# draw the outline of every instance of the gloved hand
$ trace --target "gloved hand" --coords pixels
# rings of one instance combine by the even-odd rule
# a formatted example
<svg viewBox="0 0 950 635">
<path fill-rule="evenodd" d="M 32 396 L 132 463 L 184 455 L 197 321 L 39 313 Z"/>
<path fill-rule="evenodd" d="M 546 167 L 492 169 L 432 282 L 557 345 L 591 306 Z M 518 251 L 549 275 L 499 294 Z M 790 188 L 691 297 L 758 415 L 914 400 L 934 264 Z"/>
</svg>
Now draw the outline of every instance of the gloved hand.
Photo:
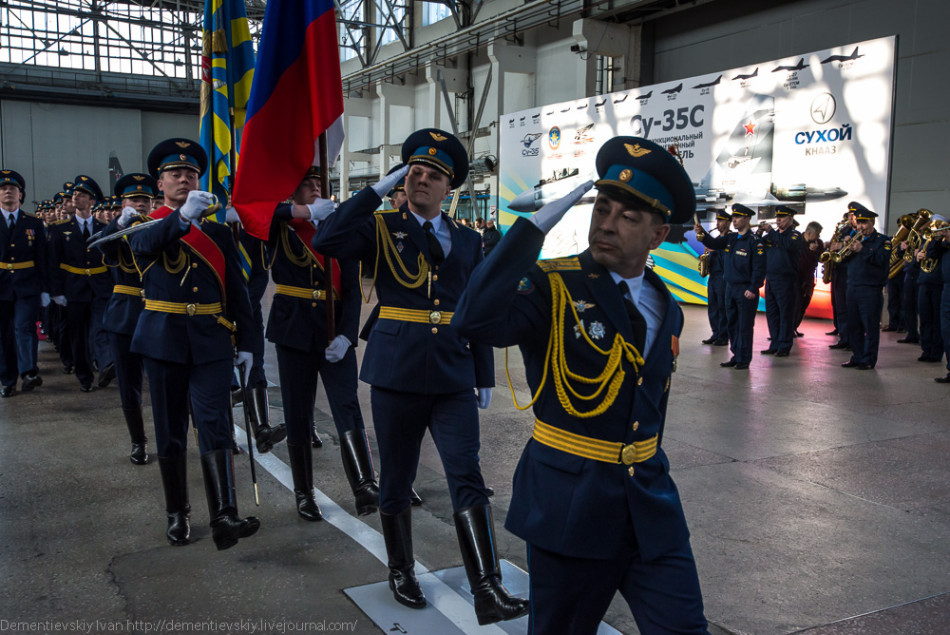
<svg viewBox="0 0 950 635">
<path fill-rule="evenodd" d="M 233 207 L 226 207 L 226 223 L 241 223 L 241 220 L 236 209 Z"/>
<path fill-rule="evenodd" d="M 344 335 L 338 335 L 330 342 L 325 351 L 325 356 L 326 360 L 332 363 L 336 363 L 342 360 L 349 349 L 352 345 L 352 342 Z"/>
<path fill-rule="evenodd" d="M 61 295 L 56 295 L 51 297 L 52 302 L 60 306 L 64 307 L 68 304 L 65 296 Z"/>
<path fill-rule="evenodd" d="M 329 199 L 317 199 L 312 203 L 308 204 L 307 207 L 310 211 L 310 221 L 317 222 L 324 220 L 336 210 L 336 203 Z"/>
<path fill-rule="evenodd" d="M 559 200 L 548 203 L 530 217 L 530 221 L 536 225 L 542 232 L 546 234 L 556 225 L 572 206 L 576 204 L 583 196 L 586 192 L 592 188 L 594 184 L 593 180 L 588 180 L 565 196 Z"/>
<path fill-rule="evenodd" d="M 198 220 L 202 213 L 214 204 L 215 198 L 212 193 L 198 190 L 195 190 L 188 193 L 187 199 L 178 211 L 184 221 L 193 222 Z"/>
<path fill-rule="evenodd" d="M 492 388 L 477 388 L 477 401 L 479 409 L 487 409 L 491 403 L 492 395 Z"/>
<path fill-rule="evenodd" d="M 128 227 L 134 217 L 138 215 L 137 211 L 131 207 L 125 206 L 122 210 L 119 219 L 117 220 L 117 224 L 120 228 L 124 228 Z"/>
<path fill-rule="evenodd" d="M 239 371 L 242 372 L 245 386 L 248 384 L 252 366 L 253 364 L 253 353 L 246 351 L 238 351 L 234 359 L 234 366 L 239 368 Z"/>
<path fill-rule="evenodd" d="M 43 308 L 48 307 L 51 301 L 50 293 L 45 292 L 41 292 L 41 305 Z"/>
<path fill-rule="evenodd" d="M 407 165 L 390 174 L 385 176 L 378 182 L 371 186 L 375 193 L 381 198 L 387 195 L 392 188 L 402 179 L 405 177 L 409 170 L 409 166 Z"/>
</svg>

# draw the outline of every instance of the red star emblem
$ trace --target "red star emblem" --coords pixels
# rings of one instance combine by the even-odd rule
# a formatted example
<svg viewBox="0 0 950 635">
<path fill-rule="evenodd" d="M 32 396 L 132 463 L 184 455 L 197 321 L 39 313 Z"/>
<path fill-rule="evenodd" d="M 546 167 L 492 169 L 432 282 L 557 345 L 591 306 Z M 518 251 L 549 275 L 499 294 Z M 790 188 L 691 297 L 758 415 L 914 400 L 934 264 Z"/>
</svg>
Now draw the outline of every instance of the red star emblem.
<svg viewBox="0 0 950 635">
<path fill-rule="evenodd" d="M 744 125 L 746 131 L 746 135 L 752 135 L 756 132 L 755 131 L 756 124 L 752 121 L 750 119 L 749 123 L 745 124 Z"/>
</svg>

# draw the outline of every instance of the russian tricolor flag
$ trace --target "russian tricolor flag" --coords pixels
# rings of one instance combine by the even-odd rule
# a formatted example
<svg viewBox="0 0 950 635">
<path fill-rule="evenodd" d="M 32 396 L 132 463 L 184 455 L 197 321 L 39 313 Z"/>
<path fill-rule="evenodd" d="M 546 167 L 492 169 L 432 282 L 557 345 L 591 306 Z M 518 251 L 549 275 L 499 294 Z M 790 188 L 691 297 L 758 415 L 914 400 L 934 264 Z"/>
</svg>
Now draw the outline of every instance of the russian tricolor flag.
<svg viewBox="0 0 950 635">
<path fill-rule="evenodd" d="M 317 140 L 321 133 L 326 132 L 331 168 L 342 146 L 343 136 L 342 121 L 343 99 L 334 4 L 332 0 L 269 0 L 266 7 L 258 56 L 236 175 L 233 203 L 247 232 L 266 241 L 275 206 L 293 193 L 310 166 L 319 164 Z"/>
</svg>

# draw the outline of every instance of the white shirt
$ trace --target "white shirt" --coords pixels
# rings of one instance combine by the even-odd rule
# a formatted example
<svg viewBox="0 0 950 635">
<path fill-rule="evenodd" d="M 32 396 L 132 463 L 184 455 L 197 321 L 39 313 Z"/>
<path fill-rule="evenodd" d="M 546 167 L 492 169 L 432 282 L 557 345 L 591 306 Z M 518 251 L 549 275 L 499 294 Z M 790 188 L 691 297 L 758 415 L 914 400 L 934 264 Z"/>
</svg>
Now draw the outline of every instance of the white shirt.
<svg viewBox="0 0 950 635">
<path fill-rule="evenodd" d="M 449 228 L 442 223 L 442 215 L 441 213 L 429 221 L 432 223 L 433 231 L 443 249 L 446 259 L 451 251 L 451 236 Z M 419 223 L 420 227 L 428 220 L 413 212 L 410 208 L 410 212 Z"/>
<path fill-rule="evenodd" d="M 645 350 L 641 352 L 643 357 L 647 358 L 666 310 L 666 304 L 664 296 L 650 284 L 644 284 L 644 274 L 633 278 L 624 278 L 615 272 L 609 271 L 615 285 L 622 281 L 626 282 L 629 292 L 626 297 L 631 300 L 643 316 L 646 322 L 647 328 L 644 347 Z"/>
</svg>

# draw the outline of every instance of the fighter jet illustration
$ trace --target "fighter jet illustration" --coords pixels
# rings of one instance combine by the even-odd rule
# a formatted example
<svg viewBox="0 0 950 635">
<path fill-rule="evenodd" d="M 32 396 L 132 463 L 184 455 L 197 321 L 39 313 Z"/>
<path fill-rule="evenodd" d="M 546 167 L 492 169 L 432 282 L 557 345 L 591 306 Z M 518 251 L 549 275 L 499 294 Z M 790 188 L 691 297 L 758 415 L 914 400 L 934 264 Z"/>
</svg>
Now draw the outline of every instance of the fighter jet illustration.
<svg viewBox="0 0 950 635">
<path fill-rule="evenodd" d="M 594 124 L 592 123 L 579 129 L 575 132 L 574 141 L 577 142 L 584 141 L 588 141 L 592 140 L 589 133 L 592 128 L 593 128 Z"/>
<path fill-rule="evenodd" d="M 647 93 L 639 96 L 638 95 L 637 99 L 640 100 L 648 99 L 652 97 L 652 93 L 653 91 L 652 90 Z"/>
<path fill-rule="evenodd" d="M 778 66 L 770 72 L 789 71 L 796 71 L 804 69 L 805 65 L 804 62 L 804 58 L 800 58 L 796 66 Z"/>
<path fill-rule="evenodd" d="M 748 74 L 740 74 L 733 78 L 733 80 L 744 80 L 753 78 L 757 76 L 758 72 L 758 66 L 752 73 Z"/>
<path fill-rule="evenodd" d="M 681 82 L 679 85 L 673 88 L 662 91 L 661 95 L 662 94 L 675 94 L 681 92 L 683 85 Z"/>
<path fill-rule="evenodd" d="M 519 194 L 508 203 L 508 208 L 513 211 L 524 213 L 532 213 L 538 210 L 547 203 L 558 200 L 566 195 L 583 182 L 586 178 L 579 176 L 579 169 L 575 168 L 571 170 L 563 170 L 554 174 L 551 178 L 542 180 L 534 187 Z M 588 204 L 592 203 L 596 196 L 596 190 L 591 190 L 574 205 Z"/>
<path fill-rule="evenodd" d="M 702 83 L 693 87 L 694 89 L 698 89 L 710 87 L 714 86 L 719 84 L 723 76 L 720 74 L 716 79 L 710 82 L 706 83 Z"/>
<path fill-rule="evenodd" d="M 525 148 L 529 148 L 543 133 L 527 133 L 521 141 Z"/>
<path fill-rule="evenodd" d="M 615 104 L 624 102 L 629 96 L 629 94 L 623 94 L 625 95 L 621 98 L 620 98 L 613 100 L 613 104 L 614 102 Z"/>
<path fill-rule="evenodd" d="M 857 46 L 851 54 L 846 56 L 842 55 L 831 55 L 826 59 L 821 61 L 821 64 L 824 64 L 832 62 L 842 62 L 855 60 L 859 58 L 864 56 L 864 54 L 859 54 Z"/>
</svg>

